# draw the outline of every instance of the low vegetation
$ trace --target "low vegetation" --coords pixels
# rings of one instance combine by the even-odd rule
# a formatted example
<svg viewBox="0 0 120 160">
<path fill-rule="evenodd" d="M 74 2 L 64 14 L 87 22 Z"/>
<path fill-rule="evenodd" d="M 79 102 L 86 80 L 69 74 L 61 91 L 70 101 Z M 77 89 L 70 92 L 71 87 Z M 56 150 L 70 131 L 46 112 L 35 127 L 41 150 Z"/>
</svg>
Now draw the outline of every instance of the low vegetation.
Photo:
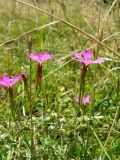
<svg viewBox="0 0 120 160">
<path fill-rule="evenodd" d="M 1 0 L 0 5 L 0 71 L 0 160 L 91 160 L 120 160 L 120 92 L 119 68 L 120 52 L 120 40 L 119 36 L 120 32 L 120 0 L 111 1 L 83 0 L 70 1 L 72 0 L 58 0 L 54 1 L 50 0 L 44 2 L 39 0 L 23 1 L 18 0 L 9 2 Z M 40 12 L 39 8 L 44 10 Z"/>
</svg>

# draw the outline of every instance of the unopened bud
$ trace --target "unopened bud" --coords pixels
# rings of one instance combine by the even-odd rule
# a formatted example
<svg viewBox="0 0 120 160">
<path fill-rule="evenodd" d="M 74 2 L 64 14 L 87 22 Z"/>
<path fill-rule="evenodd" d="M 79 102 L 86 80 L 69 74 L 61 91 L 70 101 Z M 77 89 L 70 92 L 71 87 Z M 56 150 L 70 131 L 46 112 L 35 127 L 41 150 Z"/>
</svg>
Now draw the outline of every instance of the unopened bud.
<svg viewBox="0 0 120 160">
<path fill-rule="evenodd" d="M 29 91 L 28 86 L 26 75 L 25 73 L 22 73 L 21 76 L 24 83 L 24 88 L 28 95 L 29 95 Z"/>
</svg>

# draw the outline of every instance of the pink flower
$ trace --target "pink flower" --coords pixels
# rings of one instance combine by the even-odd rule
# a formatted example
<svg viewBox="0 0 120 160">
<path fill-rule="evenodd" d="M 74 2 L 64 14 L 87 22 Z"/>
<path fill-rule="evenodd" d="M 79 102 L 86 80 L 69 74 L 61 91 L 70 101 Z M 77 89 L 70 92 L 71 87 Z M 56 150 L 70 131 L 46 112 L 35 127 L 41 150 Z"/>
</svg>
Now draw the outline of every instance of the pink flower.
<svg viewBox="0 0 120 160">
<path fill-rule="evenodd" d="M 0 85 L 1 85 L 7 88 L 9 92 L 10 100 L 11 106 L 13 103 L 13 90 L 12 89 L 13 85 L 14 85 L 18 82 L 21 77 L 21 75 L 16 75 L 12 78 L 14 79 L 10 79 L 9 75 L 5 75 L 1 78 L 0 79 Z"/>
<path fill-rule="evenodd" d="M 42 63 L 52 58 L 54 56 L 52 55 L 51 55 L 45 52 L 41 52 L 39 55 L 34 53 L 31 53 L 29 56 L 29 58 L 39 63 Z"/>
<path fill-rule="evenodd" d="M 107 58 L 101 58 L 93 61 L 91 60 L 92 56 L 92 55 L 91 51 L 87 49 L 88 50 L 84 50 L 83 52 L 83 56 L 82 56 L 75 52 L 72 52 L 72 54 L 75 58 L 73 59 L 84 64 L 86 68 L 89 64 L 95 64 L 99 63 L 99 64 L 104 62 L 105 61 L 109 59 Z"/>
<path fill-rule="evenodd" d="M 77 102 L 79 102 L 79 98 L 77 97 L 74 98 L 75 102 L 79 103 Z"/>
<path fill-rule="evenodd" d="M 92 96 L 90 94 L 86 97 L 83 97 L 82 100 L 82 104 L 85 105 L 88 103 L 89 103 L 90 99 L 91 101 Z"/>
<path fill-rule="evenodd" d="M 85 106 L 88 102 L 89 104 L 89 100 L 90 101 L 92 97 L 90 93 L 87 97 L 83 97 L 82 100 L 82 104 Z M 79 98 L 77 97 L 74 98 L 75 102 L 79 103 L 77 102 L 79 102 Z"/>
<path fill-rule="evenodd" d="M 9 75 L 5 75 L 1 78 L 0 79 L 0 85 L 1 85 L 9 89 L 13 87 L 13 85 L 17 83 L 21 77 L 21 75 L 16 75 L 12 78 L 14 79 L 10 79 Z"/>
<path fill-rule="evenodd" d="M 52 55 L 51 55 L 45 52 L 41 52 L 43 53 L 38 54 L 40 55 L 33 53 L 32 52 L 29 56 L 29 58 L 37 62 L 38 62 L 37 71 L 36 86 L 36 90 L 39 88 L 37 87 L 41 85 L 42 75 L 42 63 L 52 58 L 54 56 Z"/>
</svg>

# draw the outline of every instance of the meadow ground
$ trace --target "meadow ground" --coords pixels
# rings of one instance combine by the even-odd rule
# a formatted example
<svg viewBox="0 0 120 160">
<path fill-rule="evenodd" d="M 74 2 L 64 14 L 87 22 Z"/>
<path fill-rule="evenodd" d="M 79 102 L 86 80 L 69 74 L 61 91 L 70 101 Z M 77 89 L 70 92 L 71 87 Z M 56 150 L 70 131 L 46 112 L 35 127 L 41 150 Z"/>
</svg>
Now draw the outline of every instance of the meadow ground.
<svg viewBox="0 0 120 160">
<path fill-rule="evenodd" d="M 120 160 L 120 82 L 119 78 L 120 42 L 120 4 L 119 0 L 111 0 L 106 3 L 98 0 L 78 0 L 74 1 L 70 0 L 48 0 L 44 1 L 40 0 L 25 0 L 23 1 L 32 4 L 32 7 L 23 4 L 18 0 L 9 0 L 1 0 L 0 3 L 0 89 L 0 160 L 90 160 Z M 49 55 L 41 54 L 41 58 L 36 55 L 31 55 L 31 53 L 40 53 L 45 51 L 54 57 L 49 57 Z M 38 7 L 50 13 L 49 15 L 40 11 Z M 50 14 L 59 16 L 56 18 Z M 102 57 L 106 58 L 94 61 Z M 73 53 L 71 52 L 76 52 L 80 54 Z M 14 79 L 11 78 L 17 75 Z M 90 52 L 92 52 L 92 59 Z M 9 75 L 11 79 L 9 77 L 4 75 Z M 58 18 L 61 17 L 62 21 Z"/>
</svg>

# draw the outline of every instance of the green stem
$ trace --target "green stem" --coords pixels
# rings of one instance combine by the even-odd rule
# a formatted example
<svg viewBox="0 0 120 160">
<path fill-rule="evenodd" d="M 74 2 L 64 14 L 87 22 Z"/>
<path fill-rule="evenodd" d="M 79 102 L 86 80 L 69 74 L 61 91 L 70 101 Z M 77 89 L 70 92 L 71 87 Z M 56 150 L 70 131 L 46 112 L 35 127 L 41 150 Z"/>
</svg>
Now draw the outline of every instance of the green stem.
<svg viewBox="0 0 120 160">
<path fill-rule="evenodd" d="M 87 66 L 83 65 L 81 76 L 80 83 L 79 97 L 79 111 L 81 107 L 82 109 L 82 98 L 84 93 L 85 83 L 85 79 L 87 71 Z M 83 112 L 83 109 L 82 110 Z"/>
<path fill-rule="evenodd" d="M 16 119 L 15 112 L 15 106 L 13 102 L 10 106 L 11 113 L 14 120 L 15 124 L 19 131 L 19 132 L 26 144 L 29 149 L 30 150 L 33 157 L 37 157 L 36 156 L 33 151 L 30 145 L 29 144 L 28 140 L 24 132 L 21 128 L 22 125 L 20 121 L 19 125 Z"/>
<path fill-rule="evenodd" d="M 12 88 L 10 88 L 8 89 L 10 98 L 10 104 L 12 105 L 14 101 L 12 100 L 14 100 L 13 96 L 13 92 Z"/>
<path fill-rule="evenodd" d="M 80 84 L 79 97 L 79 107 L 78 116 L 81 108 L 82 114 L 86 111 L 83 109 L 85 109 L 82 105 L 82 100 L 84 92 L 85 86 L 85 79 L 87 71 L 87 67 L 84 63 L 83 66 L 81 74 Z M 83 138 L 82 136 L 83 140 L 82 144 L 83 143 L 84 152 L 86 152 L 85 151 L 85 147 L 86 149 L 85 144 L 85 132 L 83 132 Z M 84 121 L 84 116 L 83 118 L 83 123 Z M 85 153 L 84 154 L 84 158 L 85 157 Z"/>
<path fill-rule="evenodd" d="M 32 92 L 31 88 L 32 84 L 32 67 L 31 58 L 30 61 L 30 100 L 29 98 L 30 106 L 30 114 L 31 128 L 31 147 L 34 152 L 34 142 L 33 135 L 34 137 L 33 126 L 32 115 L 33 111 L 32 100 L 32 96 L 31 98 Z M 29 55 L 32 51 L 32 39 L 30 35 L 28 43 L 28 47 Z"/>
<path fill-rule="evenodd" d="M 37 73 L 36 86 L 36 90 L 37 92 L 38 88 L 40 89 L 41 85 L 42 75 L 42 63 L 38 63 L 37 69 Z"/>
</svg>

